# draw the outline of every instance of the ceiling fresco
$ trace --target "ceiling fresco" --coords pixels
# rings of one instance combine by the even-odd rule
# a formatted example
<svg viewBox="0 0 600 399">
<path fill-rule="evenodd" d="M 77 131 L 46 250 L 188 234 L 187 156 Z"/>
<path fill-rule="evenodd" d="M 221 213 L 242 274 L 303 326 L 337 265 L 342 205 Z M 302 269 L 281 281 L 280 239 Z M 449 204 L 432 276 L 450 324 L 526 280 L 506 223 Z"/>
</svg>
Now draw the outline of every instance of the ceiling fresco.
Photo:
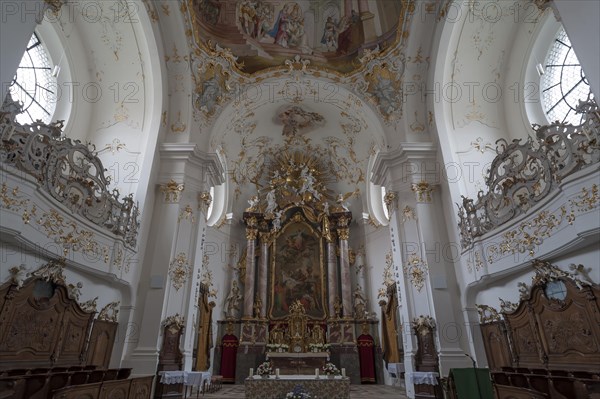
<svg viewBox="0 0 600 399">
<path fill-rule="evenodd" d="M 311 66 L 345 74 L 350 73 L 361 67 L 358 57 L 367 49 L 378 48 L 381 52 L 396 45 L 405 2 L 384 0 L 367 1 L 347 0 L 300 0 L 292 1 L 270 0 L 189 0 L 194 34 L 198 43 L 213 42 L 230 49 L 238 61 L 240 72 L 251 74 L 272 67 L 281 66 L 286 60 L 298 56 L 311 61 Z"/>
</svg>

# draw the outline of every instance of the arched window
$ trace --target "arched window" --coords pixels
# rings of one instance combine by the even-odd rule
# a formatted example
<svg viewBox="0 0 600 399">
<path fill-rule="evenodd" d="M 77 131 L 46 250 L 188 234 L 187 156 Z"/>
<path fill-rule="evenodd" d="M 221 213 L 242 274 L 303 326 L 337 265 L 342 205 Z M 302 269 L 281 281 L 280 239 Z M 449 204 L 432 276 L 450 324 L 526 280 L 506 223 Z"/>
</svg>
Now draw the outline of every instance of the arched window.
<svg viewBox="0 0 600 399">
<path fill-rule="evenodd" d="M 17 116 L 17 121 L 22 124 L 29 124 L 39 119 L 45 123 L 50 123 L 55 112 L 57 99 L 56 92 L 56 79 L 51 60 L 44 46 L 36 33 L 34 33 L 29 42 L 10 88 L 10 93 L 14 101 L 20 101 L 23 105 L 23 112 Z"/>
<path fill-rule="evenodd" d="M 558 121 L 562 123 L 577 125 L 581 124 L 582 115 L 575 112 L 580 100 L 584 101 L 593 97 L 590 87 L 564 28 L 561 27 L 546 57 L 541 78 L 542 100 L 543 108 L 550 122 Z"/>
</svg>

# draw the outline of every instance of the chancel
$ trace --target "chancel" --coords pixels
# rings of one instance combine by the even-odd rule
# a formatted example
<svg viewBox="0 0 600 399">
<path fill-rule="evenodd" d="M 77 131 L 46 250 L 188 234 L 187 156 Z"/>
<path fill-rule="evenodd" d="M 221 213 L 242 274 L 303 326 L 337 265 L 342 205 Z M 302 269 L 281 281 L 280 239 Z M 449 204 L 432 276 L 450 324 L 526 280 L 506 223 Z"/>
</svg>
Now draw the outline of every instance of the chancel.
<svg viewBox="0 0 600 399">
<path fill-rule="evenodd" d="M 600 56 L 598 49 L 600 2 L 579 0 L 452 1 L 370 0 L 32 0 L 1 3 L 0 46 L 0 398 L 184 398 L 198 395 L 257 398 L 305 397 L 512 398 L 594 398 L 600 394 L 599 266 Z"/>
</svg>

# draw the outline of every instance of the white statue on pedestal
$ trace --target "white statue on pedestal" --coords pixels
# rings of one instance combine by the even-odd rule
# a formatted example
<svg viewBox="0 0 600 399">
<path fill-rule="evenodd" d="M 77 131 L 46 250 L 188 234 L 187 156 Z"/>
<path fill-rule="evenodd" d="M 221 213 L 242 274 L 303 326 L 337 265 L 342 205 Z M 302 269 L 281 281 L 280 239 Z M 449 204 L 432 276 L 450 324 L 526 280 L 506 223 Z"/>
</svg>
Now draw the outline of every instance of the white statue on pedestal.
<svg viewBox="0 0 600 399">
<path fill-rule="evenodd" d="M 235 318 L 238 310 L 239 304 L 242 298 L 240 294 L 240 290 L 236 280 L 233 280 L 231 290 L 226 300 L 226 318 Z"/>
</svg>

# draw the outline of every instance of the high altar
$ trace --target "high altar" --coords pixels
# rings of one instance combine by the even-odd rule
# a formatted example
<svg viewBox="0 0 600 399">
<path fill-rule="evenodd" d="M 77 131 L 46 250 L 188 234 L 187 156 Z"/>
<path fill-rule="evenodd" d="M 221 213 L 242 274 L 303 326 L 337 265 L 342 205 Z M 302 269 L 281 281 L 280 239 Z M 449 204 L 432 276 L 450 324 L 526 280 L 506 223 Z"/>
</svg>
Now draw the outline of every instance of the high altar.
<svg viewBox="0 0 600 399">
<path fill-rule="evenodd" d="M 230 293 L 226 301 L 226 319 L 219 321 L 219 338 L 232 331 L 239 339 L 239 344 L 235 349 L 223 347 L 215 357 L 215 370 L 222 369 L 221 365 L 236 363 L 235 381 L 240 384 L 247 376 L 250 368 L 256 369 L 259 364 L 268 359 L 283 374 L 313 374 L 329 360 L 340 368 L 344 368 L 352 383 L 360 383 L 360 360 L 369 361 L 374 370 L 375 359 L 358 359 L 357 338 L 361 331 L 377 337 L 377 319 L 367 311 L 365 296 L 359 285 L 353 291 L 350 268 L 353 255 L 349 248 L 350 225 L 352 217 L 346 202 L 349 195 L 335 194 L 327 187 L 333 180 L 320 160 L 302 152 L 287 151 L 277 155 L 257 185 L 261 189 L 249 201 L 250 205 L 243 214 L 246 231 L 247 246 L 239 265 L 239 277 L 232 280 Z"/>
</svg>

